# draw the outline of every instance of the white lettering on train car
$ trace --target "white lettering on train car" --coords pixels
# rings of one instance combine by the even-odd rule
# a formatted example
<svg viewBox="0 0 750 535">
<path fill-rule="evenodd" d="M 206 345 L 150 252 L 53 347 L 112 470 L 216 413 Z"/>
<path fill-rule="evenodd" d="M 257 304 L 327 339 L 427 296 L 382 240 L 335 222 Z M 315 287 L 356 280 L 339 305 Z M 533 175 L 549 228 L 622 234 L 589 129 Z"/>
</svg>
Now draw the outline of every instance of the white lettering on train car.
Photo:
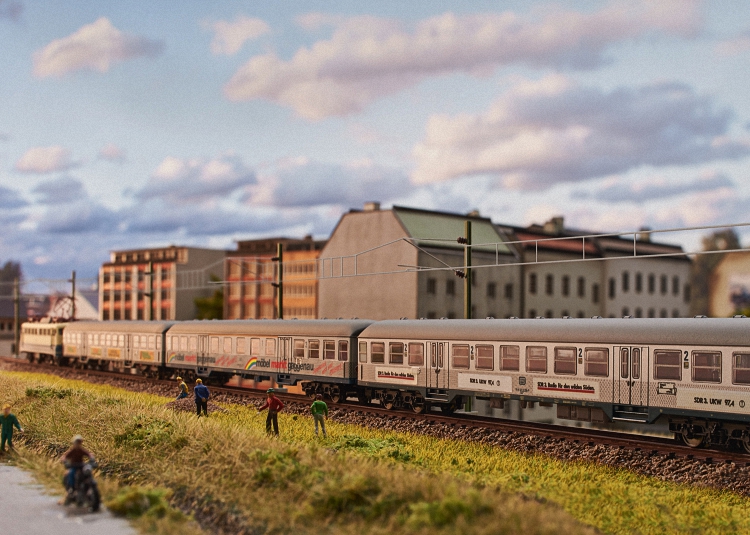
<svg viewBox="0 0 750 535">
<path fill-rule="evenodd" d="M 466 390 L 473 390 L 508 393 L 512 393 L 512 378 L 509 376 L 493 375 L 488 375 L 462 372 L 458 374 L 458 388 Z"/>
<path fill-rule="evenodd" d="M 677 392 L 677 406 L 680 408 L 714 412 L 729 412 L 750 413 L 750 393 L 733 392 L 729 392 L 718 390 L 711 390 L 680 387 Z"/>
<path fill-rule="evenodd" d="M 415 383 L 417 382 L 417 372 L 411 369 L 405 368 L 376 367 L 376 380 L 380 382 L 392 382 Z"/>
<path fill-rule="evenodd" d="M 546 380 L 533 379 L 533 394 L 540 396 L 558 398 L 572 398 L 599 399 L 600 394 L 599 383 L 591 381 L 563 380 Z"/>
</svg>

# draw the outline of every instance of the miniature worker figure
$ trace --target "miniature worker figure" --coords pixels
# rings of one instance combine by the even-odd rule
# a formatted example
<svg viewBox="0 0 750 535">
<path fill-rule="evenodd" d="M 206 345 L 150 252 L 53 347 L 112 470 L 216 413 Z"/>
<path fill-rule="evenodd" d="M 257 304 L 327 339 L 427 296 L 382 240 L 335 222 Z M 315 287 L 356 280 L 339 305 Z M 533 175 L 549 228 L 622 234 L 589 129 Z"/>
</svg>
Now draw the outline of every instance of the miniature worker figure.
<svg viewBox="0 0 750 535">
<path fill-rule="evenodd" d="M 183 399 L 187 397 L 188 397 L 188 387 L 187 385 L 182 378 L 183 377 L 177 377 L 176 379 L 178 382 L 179 393 L 176 399 L 176 400 Z"/>
<path fill-rule="evenodd" d="M 69 467 L 69 471 L 65 480 L 66 490 L 70 491 L 75 488 L 75 482 L 76 474 L 84 465 L 84 459 L 88 458 L 91 462 L 95 461 L 94 455 L 83 447 L 83 437 L 79 435 L 75 435 L 71 442 L 71 448 L 61 457 L 61 461 Z"/>
<path fill-rule="evenodd" d="M 266 422 L 266 431 L 269 435 L 273 424 L 274 435 L 279 436 L 278 421 L 278 413 L 284 408 L 284 404 L 274 395 L 274 389 L 267 389 L 267 402 L 257 410 L 262 411 L 268 408 L 268 414 Z"/>
<path fill-rule="evenodd" d="M 319 423 L 322 430 L 323 438 L 327 437 L 325 422 L 328 416 L 328 408 L 326 403 L 322 401 L 323 397 L 321 394 L 317 394 L 315 400 L 311 406 L 311 412 L 313 416 L 315 428 L 315 435 L 318 436 L 318 431 Z"/>
<path fill-rule="evenodd" d="M 196 381 L 196 385 L 194 389 L 196 407 L 198 417 L 200 417 L 202 411 L 205 416 L 208 416 L 207 408 L 207 404 L 210 394 L 208 388 L 202 383 L 202 379 L 198 378 Z"/>
<path fill-rule="evenodd" d="M 12 440 L 13 436 L 13 426 L 20 432 L 24 432 L 16 416 L 11 413 L 11 407 L 8 403 L 3 406 L 2 416 L 0 414 L 0 435 L 1 433 L 0 442 L 0 452 L 4 452 L 6 441 L 10 451 L 14 451 Z"/>
</svg>

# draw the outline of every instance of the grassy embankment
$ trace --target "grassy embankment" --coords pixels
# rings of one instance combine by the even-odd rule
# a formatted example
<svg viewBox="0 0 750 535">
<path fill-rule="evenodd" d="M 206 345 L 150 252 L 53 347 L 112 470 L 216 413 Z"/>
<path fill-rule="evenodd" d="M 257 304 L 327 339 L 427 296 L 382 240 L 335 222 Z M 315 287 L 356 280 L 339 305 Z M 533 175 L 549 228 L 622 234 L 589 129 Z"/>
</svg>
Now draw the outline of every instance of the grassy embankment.
<svg viewBox="0 0 750 535">
<path fill-rule="evenodd" d="M 746 513 L 750 500 L 729 493 L 686 487 L 585 463 L 565 463 L 542 456 L 524 455 L 486 446 L 329 423 L 331 439 L 315 441 L 310 419 L 282 415 L 282 440 L 268 439 L 263 435 L 263 416 L 248 408 L 232 407 L 225 413 L 198 420 L 192 414 L 176 414 L 162 407 L 166 399 L 38 375 L 0 373 L 0 393 L 15 405 L 26 429 L 30 449 L 47 454 L 62 452 L 74 431 L 86 435 L 88 446 L 100 455 L 104 472 L 122 484 L 151 485 L 172 490 L 171 502 L 192 511 L 205 526 L 211 521 L 235 531 L 241 527 L 258 528 L 252 532 L 347 533 L 584 533 L 589 530 L 577 521 L 614 533 L 750 533 L 750 516 Z"/>
</svg>

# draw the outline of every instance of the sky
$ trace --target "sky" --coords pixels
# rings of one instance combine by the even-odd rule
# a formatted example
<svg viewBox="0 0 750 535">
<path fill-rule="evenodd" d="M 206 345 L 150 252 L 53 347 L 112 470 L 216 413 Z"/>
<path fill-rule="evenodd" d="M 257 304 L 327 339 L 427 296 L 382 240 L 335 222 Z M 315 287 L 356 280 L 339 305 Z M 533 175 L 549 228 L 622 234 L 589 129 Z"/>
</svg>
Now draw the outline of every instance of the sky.
<svg viewBox="0 0 750 535">
<path fill-rule="evenodd" d="M 26 278 L 67 278 L 73 268 L 83 277 L 94 277 L 111 250 L 178 244 L 233 249 L 236 240 L 278 236 L 326 238 L 344 212 L 370 201 L 462 213 L 476 210 L 502 224 L 525 225 L 564 215 L 566 226 L 600 232 L 732 224 L 750 221 L 750 2 L 681 0 L 645 1 L 428 1 L 194 2 L 78 0 L 74 2 L 0 0 L 0 261 L 20 261 Z M 658 237 L 695 250 L 700 236 L 679 234 Z"/>
</svg>

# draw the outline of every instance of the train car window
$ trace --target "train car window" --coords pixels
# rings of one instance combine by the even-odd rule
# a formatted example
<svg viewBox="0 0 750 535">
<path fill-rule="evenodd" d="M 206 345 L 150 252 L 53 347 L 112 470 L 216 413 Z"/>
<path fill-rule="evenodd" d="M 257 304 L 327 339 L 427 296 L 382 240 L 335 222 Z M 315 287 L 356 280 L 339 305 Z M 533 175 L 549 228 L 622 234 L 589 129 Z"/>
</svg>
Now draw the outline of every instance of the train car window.
<svg viewBox="0 0 750 535">
<path fill-rule="evenodd" d="M 452 344 L 452 366 L 457 368 L 469 369 L 469 345 L 461 344 Z"/>
<path fill-rule="evenodd" d="M 385 342 L 371 342 L 371 363 L 379 363 L 381 364 L 385 362 Z"/>
<path fill-rule="evenodd" d="M 180 351 L 187 351 L 188 349 L 188 340 L 187 336 L 180 336 Z"/>
<path fill-rule="evenodd" d="M 169 337 L 170 342 L 171 341 L 169 349 L 173 351 L 177 351 L 179 348 L 179 340 L 177 336 L 173 336 Z"/>
<path fill-rule="evenodd" d="M 692 351 L 692 380 L 698 382 L 706 382 L 721 383 L 721 352 Z"/>
<path fill-rule="evenodd" d="M 348 342 L 341 339 L 338 343 L 338 361 L 348 361 Z"/>
<path fill-rule="evenodd" d="M 151 349 L 155 349 L 156 342 L 156 338 L 155 335 L 149 335 L 148 338 L 148 348 Z M 144 340 L 142 339 L 142 341 L 146 341 Z"/>
<path fill-rule="evenodd" d="M 121 334 L 121 335 L 118 336 L 118 346 L 121 347 L 125 347 L 125 336 Z M 79 344 L 80 342 L 80 333 L 79 335 Z"/>
<path fill-rule="evenodd" d="M 198 340 L 197 336 L 190 336 L 189 339 L 189 350 L 192 351 L 197 351 L 198 349 Z"/>
<path fill-rule="evenodd" d="M 266 354 L 267 356 L 271 356 L 275 355 L 276 349 L 276 340 L 271 338 L 267 338 L 269 339 L 266 339 Z"/>
<path fill-rule="evenodd" d="M 367 343 L 365 342 L 359 342 L 358 347 L 359 345 L 359 362 L 364 363 L 366 363 L 367 357 Z"/>
<path fill-rule="evenodd" d="M 620 367 L 621 365 L 620 377 L 623 379 L 629 379 L 629 348 L 621 348 L 620 353 Z"/>
<path fill-rule="evenodd" d="M 305 358 L 305 340 L 301 339 L 295 339 L 294 341 L 293 354 L 293 358 L 297 359 L 301 359 Z"/>
<path fill-rule="evenodd" d="M 320 341 L 315 339 L 311 339 L 308 343 L 309 349 L 308 354 L 308 358 L 312 358 L 316 359 L 320 358 Z"/>
<path fill-rule="evenodd" d="M 526 351 L 526 372 L 532 372 L 547 373 L 547 348 L 543 346 L 527 346 Z"/>
<path fill-rule="evenodd" d="M 232 338 L 230 337 L 224 337 L 223 340 L 223 353 L 226 354 L 231 354 L 232 352 Z"/>
<path fill-rule="evenodd" d="M 750 384 L 750 353 L 733 353 L 733 384 Z"/>
<path fill-rule="evenodd" d="M 323 355 L 325 360 L 335 360 L 336 356 L 336 346 L 335 341 L 331 340 L 324 340 L 323 345 Z"/>
<path fill-rule="evenodd" d="M 577 348 L 573 347 L 555 347 L 554 351 L 555 355 L 554 360 L 554 372 L 557 374 L 566 374 L 575 375 L 577 371 Z"/>
<path fill-rule="evenodd" d="M 260 339 L 256 338 L 251 338 L 250 347 L 250 354 L 255 356 L 259 356 L 261 354 L 260 351 Z"/>
<path fill-rule="evenodd" d="M 139 349 L 140 347 L 140 336 L 138 335 L 134 335 L 133 338 L 133 346 L 135 349 Z"/>
<path fill-rule="evenodd" d="M 236 353 L 240 355 L 244 355 L 247 354 L 247 338 L 243 337 L 238 337 L 236 343 Z"/>
<path fill-rule="evenodd" d="M 477 358 L 476 363 L 476 368 L 484 370 L 494 370 L 494 346 L 490 345 L 476 345 L 476 354 Z"/>
<path fill-rule="evenodd" d="M 389 345 L 389 364 L 403 364 L 404 354 L 404 343 L 396 342 L 391 342 Z"/>
<path fill-rule="evenodd" d="M 156 348 L 157 350 L 161 350 L 162 343 L 162 339 L 161 335 L 156 337 Z"/>
<path fill-rule="evenodd" d="M 632 378 L 636 380 L 640 379 L 641 361 L 641 352 L 640 348 L 633 348 L 632 353 Z"/>
<path fill-rule="evenodd" d="M 424 345 L 421 343 L 409 343 L 408 348 L 408 364 L 411 366 L 422 366 L 424 363 Z"/>
<path fill-rule="evenodd" d="M 93 343 L 93 334 L 89 334 L 88 338 L 89 342 L 89 345 L 92 345 Z"/>
<path fill-rule="evenodd" d="M 681 380 L 681 358 L 682 352 L 679 350 L 654 350 L 654 379 L 661 379 Z"/>
<path fill-rule="evenodd" d="M 609 373 L 609 353 L 607 348 L 586 348 L 584 354 L 584 375 L 591 376 L 608 377 Z"/>
<path fill-rule="evenodd" d="M 519 371 L 520 363 L 520 350 L 519 346 L 504 346 L 500 346 L 500 370 L 509 371 Z"/>
</svg>

